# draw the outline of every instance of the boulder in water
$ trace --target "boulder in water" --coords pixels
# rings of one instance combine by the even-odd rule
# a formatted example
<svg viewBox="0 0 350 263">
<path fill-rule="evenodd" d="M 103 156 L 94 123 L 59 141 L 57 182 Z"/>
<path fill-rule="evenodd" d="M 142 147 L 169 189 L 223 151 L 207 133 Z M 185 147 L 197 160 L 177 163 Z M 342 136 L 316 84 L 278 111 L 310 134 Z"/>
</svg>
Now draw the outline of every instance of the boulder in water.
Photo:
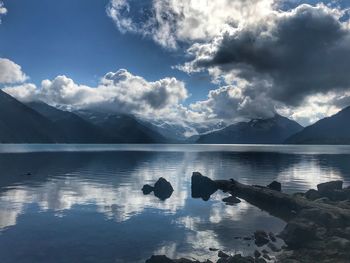
<svg viewBox="0 0 350 263">
<path fill-rule="evenodd" d="M 318 184 L 317 187 L 318 191 L 322 194 L 323 193 L 332 191 L 337 190 L 342 190 L 343 182 L 344 181 L 338 180 L 336 181 L 332 181 L 324 183 Z"/>
<path fill-rule="evenodd" d="M 144 195 L 147 195 L 151 193 L 154 189 L 155 188 L 151 186 L 147 184 L 143 186 L 142 190 Z"/>
<path fill-rule="evenodd" d="M 162 200 L 165 200 L 169 198 L 172 194 L 174 190 L 171 184 L 167 180 L 162 177 L 158 179 L 159 180 L 155 183 L 154 187 L 150 185 L 147 184 L 143 186 L 142 190 L 145 195 L 147 195 L 151 193 L 153 191 L 155 196 Z"/>
<path fill-rule="evenodd" d="M 217 185 L 214 181 L 198 172 L 194 172 L 191 179 L 191 183 L 192 197 L 195 198 L 201 198 L 205 201 L 209 200 L 210 196 L 218 190 L 218 186 Z"/>
<path fill-rule="evenodd" d="M 157 197 L 162 200 L 168 199 L 172 194 L 174 190 L 171 184 L 167 180 L 162 177 L 158 179 L 159 180 L 155 183 L 154 190 L 154 195 Z"/>
</svg>

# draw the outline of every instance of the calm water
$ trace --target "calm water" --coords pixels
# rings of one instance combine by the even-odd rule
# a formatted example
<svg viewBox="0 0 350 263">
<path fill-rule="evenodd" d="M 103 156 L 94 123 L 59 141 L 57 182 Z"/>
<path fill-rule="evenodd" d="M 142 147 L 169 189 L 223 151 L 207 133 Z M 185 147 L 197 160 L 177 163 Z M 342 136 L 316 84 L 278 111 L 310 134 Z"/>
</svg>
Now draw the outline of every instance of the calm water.
<svg viewBox="0 0 350 263">
<path fill-rule="evenodd" d="M 257 228 L 278 233 L 284 226 L 284 222 L 244 202 L 234 206 L 227 206 L 221 202 L 224 194 L 216 193 L 209 202 L 191 198 L 190 179 L 193 171 L 198 171 L 212 178 L 221 179 L 235 178 L 245 183 L 266 185 L 274 180 L 282 181 L 284 191 L 289 192 L 305 191 L 321 182 L 338 179 L 344 180 L 346 185 L 350 185 L 350 146 L 299 146 L 169 145 L 130 145 L 78 145 L 0 145 L 0 262 L 36 262 L 142 262 L 152 254 L 165 254 L 171 257 L 215 258 L 216 252 L 209 252 L 209 246 L 230 252 L 239 251 L 247 255 L 255 250 L 253 242 L 238 240 L 233 237 L 251 235 Z M 152 195 L 144 196 L 140 190 L 145 183 L 153 183 L 161 176 L 170 181 L 175 190 L 172 196 L 164 202 Z"/>
</svg>

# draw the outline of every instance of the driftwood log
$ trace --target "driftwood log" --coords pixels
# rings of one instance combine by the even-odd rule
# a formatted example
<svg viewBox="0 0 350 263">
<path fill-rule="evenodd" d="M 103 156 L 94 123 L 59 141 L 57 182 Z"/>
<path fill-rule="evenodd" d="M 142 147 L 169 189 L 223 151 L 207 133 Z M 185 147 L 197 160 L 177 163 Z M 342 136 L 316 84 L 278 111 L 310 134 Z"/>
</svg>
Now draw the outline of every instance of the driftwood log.
<svg viewBox="0 0 350 263">
<path fill-rule="evenodd" d="M 266 187 L 246 185 L 232 179 L 230 180 L 218 180 L 214 181 L 219 189 L 245 200 L 253 205 L 266 211 L 277 217 L 278 217 L 288 222 L 301 214 L 307 216 L 304 211 L 309 210 L 314 212 L 312 218 L 307 218 L 311 221 L 315 221 L 315 223 L 327 226 L 334 226 L 345 227 L 350 226 L 350 207 L 347 206 L 348 201 L 344 200 L 343 202 L 332 202 L 326 203 L 321 200 L 315 201 L 309 200 L 302 195 L 291 195 L 273 190 Z M 324 216 L 329 214 L 328 218 Z"/>
</svg>

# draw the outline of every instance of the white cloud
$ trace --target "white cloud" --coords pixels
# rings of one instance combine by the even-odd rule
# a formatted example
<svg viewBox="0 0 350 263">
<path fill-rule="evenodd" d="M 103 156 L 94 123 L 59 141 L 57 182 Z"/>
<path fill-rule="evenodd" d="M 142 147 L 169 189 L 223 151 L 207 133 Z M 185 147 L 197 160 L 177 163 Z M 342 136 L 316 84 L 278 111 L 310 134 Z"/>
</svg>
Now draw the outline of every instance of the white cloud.
<svg viewBox="0 0 350 263">
<path fill-rule="evenodd" d="M 156 117 L 169 112 L 177 108 L 181 102 L 187 98 L 188 94 L 186 89 L 184 83 L 174 78 L 165 78 L 154 82 L 150 82 L 141 77 L 134 75 L 123 69 L 116 72 L 107 73 L 101 80 L 97 87 L 91 87 L 84 85 L 77 84 L 71 79 L 65 76 L 58 76 L 52 80 L 45 80 L 41 82 L 41 87 L 37 88 L 34 84 L 26 84 L 4 88 L 4 91 L 22 101 L 29 101 L 40 100 L 52 105 L 64 106 L 68 108 L 94 108 L 114 112 L 137 114 Z"/>
<path fill-rule="evenodd" d="M 305 100 L 303 104 L 297 107 L 291 107 L 281 106 L 278 110 L 281 114 L 287 116 L 305 126 L 312 124 L 321 119 L 335 114 L 345 107 L 350 106 L 350 94 L 349 90 L 344 92 L 329 92 L 325 94 L 320 93 L 308 96 Z"/>
<path fill-rule="evenodd" d="M 0 58 L 0 84 L 6 84 L 21 83 L 27 80 L 27 76 L 22 72 L 21 66 L 8 59 L 4 58 Z"/>
<path fill-rule="evenodd" d="M 192 103 L 189 108 L 181 107 L 171 114 L 182 116 L 181 120 L 196 120 L 195 123 L 224 120 L 230 122 L 251 118 L 268 117 L 277 112 L 301 122 L 305 125 L 332 114 L 350 104 L 350 100 L 348 92 L 350 80 L 347 73 L 350 37 L 350 23 L 346 16 L 348 10 L 344 9 L 334 1 L 327 4 L 305 5 L 296 1 L 290 6 L 291 0 L 220 0 L 214 1 L 192 0 L 154 0 L 146 3 L 132 0 L 111 0 L 107 12 L 122 33 L 130 32 L 151 38 L 163 47 L 174 50 L 184 43 L 189 47 L 185 55 L 194 59 L 176 68 L 191 74 L 200 71 L 207 70 L 213 82 L 220 87 L 210 92 L 207 99 Z"/>
<path fill-rule="evenodd" d="M 139 76 L 136 76 L 123 69 L 116 72 L 109 72 L 101 79 L 98 85 L 94 87 L 78 84 L 66 76 L 58 76 L 52 80 L 44 80 L 39 87 L 31 83 L 13 84 L 8 84 L 3 90 L 21 101 L 26 102 L 40 100 L 54 106 L 64 107 L 68 109 L 95 109 L 109 112 L 133 114 L 161 125 L 165 125 L 172 129 L 176 129 L 181 133 L 189 136 L 219 128 L 224 124 L 229 124 L 254 118 L 265 118 L 272 117 L 276 112 L 293 119 L 304 125 L 311 124 L 319 119 L 333 114 L 350 104 L 350 91 L 322 93 L 311 95 L 306 98 L 302 106 L 292 107 L 276 101 L 267 96 L 270 83 L 257 79 L 251 82 L 246 80 L 233 77 L 229 74 L 223 75 L 218 74 L 218 78 L 224 78 L 229 84 L 210 91 L 206 99 L 194 102 L 188 106 L 181 105 L 189 95 L 184 83 L 174 78 L 166 78 L 156 81 L 150 82 Z M 20 70 L 20 66 L 7 61 L 11 65 Z M 25 75 L 13 79 L 25 80 Z"/>
<path fill-rule="evenodd" d="M 224 32 L 232 30 L 232 26 L 238 27 L 242 23 L 248 23 L 261 17 L 271 10 L 275 0 L 218 0 L 214 1 L 202 0 L 154 0 L 148 4 L 133 0 L 111 0 L 107 10 L 108 15 L 113 19 L 118 29 L 123 33 L 128 32 L 140 34 L 149 37 L 162 46 L 168 48 L 173 49 L 177 48 L 179 42 L 207 41 Z"/>
</svg>

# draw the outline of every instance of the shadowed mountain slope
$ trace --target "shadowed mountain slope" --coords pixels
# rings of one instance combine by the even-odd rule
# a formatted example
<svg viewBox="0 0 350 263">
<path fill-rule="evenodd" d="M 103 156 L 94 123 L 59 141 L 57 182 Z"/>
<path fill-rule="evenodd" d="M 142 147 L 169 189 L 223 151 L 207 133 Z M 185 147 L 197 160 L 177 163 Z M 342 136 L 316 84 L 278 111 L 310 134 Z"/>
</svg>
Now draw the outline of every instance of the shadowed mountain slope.
<svg viewBox="0 0 350 263">
<path fill-rule="evenodd" d="M 293 134 L 300 131 L 303 127 L 296 122 L 277 114 L 273 118 L 265 119 L 254 119 L 248 122 L 240 122 L 229 126 L 223 129 L 199 136 L 197 143 L 228 144 L 279 144 L 284 142 L 284 140 Z"/>
</svg>

